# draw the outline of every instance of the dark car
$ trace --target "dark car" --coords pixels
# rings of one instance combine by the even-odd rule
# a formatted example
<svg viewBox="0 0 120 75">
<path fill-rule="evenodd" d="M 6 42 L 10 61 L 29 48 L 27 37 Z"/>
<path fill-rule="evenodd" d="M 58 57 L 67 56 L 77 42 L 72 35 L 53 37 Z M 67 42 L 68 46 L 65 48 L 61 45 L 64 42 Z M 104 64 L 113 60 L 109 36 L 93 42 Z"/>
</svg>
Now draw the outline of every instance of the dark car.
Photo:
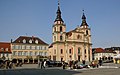
<svg viewBox="0 0 120 75">
<path fill-rule="evenodd" d="M 46 66 L 51 67 L 61 67 L 62 66 L 62 62 L 60 61 L 46 61 Z"/>
<path fill-rule="evenodd" d="M 89 68 L 88 65 L 82 64 L 78 65 L 75 67 L 78 69 Z"/>
</svg>

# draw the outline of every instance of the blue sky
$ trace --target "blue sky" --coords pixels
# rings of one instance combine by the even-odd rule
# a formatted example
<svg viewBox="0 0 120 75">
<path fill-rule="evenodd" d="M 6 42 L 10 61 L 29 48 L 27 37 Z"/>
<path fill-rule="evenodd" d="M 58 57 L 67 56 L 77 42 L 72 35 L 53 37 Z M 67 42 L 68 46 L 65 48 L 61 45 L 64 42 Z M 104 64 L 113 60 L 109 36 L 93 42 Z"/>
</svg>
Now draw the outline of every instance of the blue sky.
<svg viewBox="0 0 120 75">
<path fill-rule="evenodd" d="M 49 44 L 52 42 L 52 26 L 56 17 L 57 5 L 57 0 L 0 0 L 0 41 L 9 42 L 11 38 L 12 39 L 14 40 L 20 36 L 35 36 L 40 38 Z M 85 14 L 87 18 L 87 22 L 89 26 L 91 29 L 92 39 L 93 47 L 103 47 L 120 46 L 120 4 L 120 0 L 60 0 L 60 6 L 62 13 L 62 17 L 67 27 L 67 29 L 65 30 L 69 31 L 77 27 L 77 25 L 80 25 L 81 23 L 82 10 L 84 9 L 85 10 Z"/>
</svg>

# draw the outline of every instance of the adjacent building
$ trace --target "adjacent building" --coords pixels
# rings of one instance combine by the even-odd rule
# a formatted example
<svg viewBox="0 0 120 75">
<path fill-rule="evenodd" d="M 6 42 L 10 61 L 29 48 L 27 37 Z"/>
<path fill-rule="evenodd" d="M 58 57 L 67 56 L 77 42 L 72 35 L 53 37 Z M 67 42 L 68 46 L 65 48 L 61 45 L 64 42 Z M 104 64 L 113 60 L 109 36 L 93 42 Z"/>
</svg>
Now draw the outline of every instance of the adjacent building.
<svg viewBox="0 0 120 75">
<path fill-rule="evenodd" d="M 120 63 L 120 47 L 111 47 L 109 48 L 105 48 L 105 50 L 112 50 L 117 53 L 116 54 L 114 57 L 114 63 Z"/>
<path fill-rule="evenodd" d="M 116 52 L 118 54 L 120 54 L 120 47 L 112 47 L 108 48 L 105 48 L 105 50 L 112 50 Z"/>
<path fill-rule="evenodd" d="M 89 26 L 86 21 L 86 17 L 84 13 L 83 13 L 82 17 L 82 21 L 81 25 L 80 25 L 74 29 L 69 31 L 70 32 L 66 32 L 66 25 L 63 20 L 61 16 L 61 12 L 59 2 L 58 4 L 58 8 L 56 14 L 57 14 L 56 18 L 52 27 L 52 35 L 53 41 L 51 45 L 49 47 L 49 56 L 51 60 L 58 61 L 65 61 L 67 62 L 72 60 L 76 61 L 75 60 L 83 61 L 82 60 L 88 61 L 92 61 L 92 49 L 91 34 L 91 28 L 90 30 Z"/>
<path fill-rule="evenodd" d="M 11 43 L 4 42 L 0 42 L 0 59 L 5 60 L 11 60 L 12 58 Z"/>
<path fill-rule="evenodd" d="M 94 53 L 93 54 L 94 60 L 98 60 L 102 59 L 103 61 L 108 60 L 113 60 L 113 58 L 116 54 L 117 53 L 112 50 L 105 50 L 102 48 L 94 48 L 93 51 Z"/>
<path fill-rule="evenodd" d="M 20 36 L 20 37 L 15 40 L 16 41 L 11 42 L 12 46 L 12 59 L 17 62 L 30 63 L 36 63 L 38 61 L 38 57 L 41 58 L 42 57 L 43 58 L 48 56 L 48 52 L 47 54 L 48 50 L 48 44 L 41 40 L 40 38 L 32 36 L 33 37 L 24 36 Z"/>
</svg>

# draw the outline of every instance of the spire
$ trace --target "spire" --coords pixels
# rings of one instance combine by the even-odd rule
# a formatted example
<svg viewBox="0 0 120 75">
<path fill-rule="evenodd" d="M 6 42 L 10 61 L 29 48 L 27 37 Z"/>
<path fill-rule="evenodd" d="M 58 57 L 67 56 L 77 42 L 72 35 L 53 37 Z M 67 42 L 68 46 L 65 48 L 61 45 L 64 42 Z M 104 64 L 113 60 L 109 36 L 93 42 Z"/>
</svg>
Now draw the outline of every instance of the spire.
<svg viewBox="0 0 120 75">
<path fill-rule="evenodd" d="M 81 26 L 88 26 L 88 24 L 86 22 L 86 18 L 84 13 L 84 9 L 83 11 L 82 20 Z"/>
<path fill-rule="evenodd" d="M 56 11 L 57 16 L 54 22 L 59 21 L 60 21 L 64 22 L 61 17 L 60 5 L 60 1 L 58 0 L 58 6 L 57 13 Z"/>
</svg>

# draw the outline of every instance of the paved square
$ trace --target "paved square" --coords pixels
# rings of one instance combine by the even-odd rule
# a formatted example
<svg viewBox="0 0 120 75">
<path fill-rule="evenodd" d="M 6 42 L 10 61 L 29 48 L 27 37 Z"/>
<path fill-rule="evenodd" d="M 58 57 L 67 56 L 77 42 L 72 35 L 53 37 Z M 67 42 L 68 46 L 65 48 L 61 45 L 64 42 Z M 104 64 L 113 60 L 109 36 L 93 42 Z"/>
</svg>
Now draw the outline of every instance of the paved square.
<svg viewBox="0 0 120 75">
<path fill-rule="evenodd" d="M 119 67 L 120 65 L 120 64 L 116 65 L 117 64 L 104 64 L 103 67 L 98 68 L 84 69 L 68 70 L 70 69 L 63 70 L 62 67 L 52 67 L 44 69 L 41 69 L 37 68 L 37 64 L 31 64 L 33 65 L 29 64 L 27 65 L 23 65 L 23 67 L 18 67 L 15 69 L 10 69 L 6 70 L 4 69 L 0 69 L 0 75 L 120 75 L 120 68 L 114 68 L 117 66 Z"/>
</svg>

